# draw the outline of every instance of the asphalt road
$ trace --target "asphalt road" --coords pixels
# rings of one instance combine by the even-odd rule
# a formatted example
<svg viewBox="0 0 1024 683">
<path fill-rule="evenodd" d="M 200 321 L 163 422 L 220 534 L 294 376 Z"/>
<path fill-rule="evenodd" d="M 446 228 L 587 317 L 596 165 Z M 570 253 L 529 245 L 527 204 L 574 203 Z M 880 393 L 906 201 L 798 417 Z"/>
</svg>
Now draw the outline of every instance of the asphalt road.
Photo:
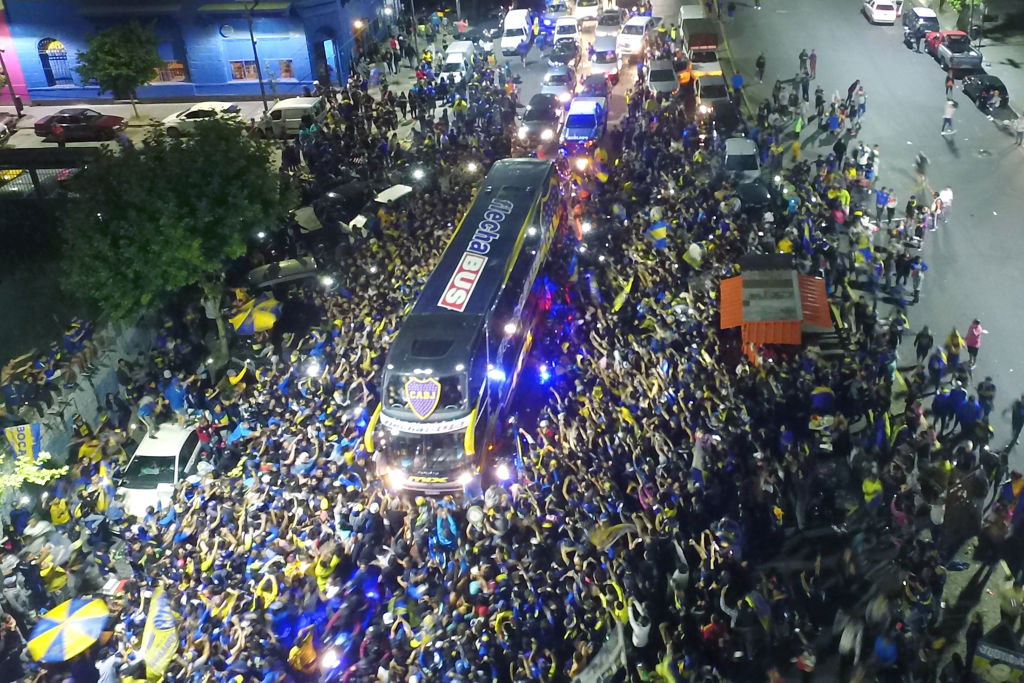
<svg viewBox="0 0 1024 683">
<path fill-rule="evenodd" d="M 927 54 L 917 54 L 903 46 L 900 26 L 871 26 L 859 12 L 860 3 L 849 0 L 763 0 L 763 10 L 754 10 L 751 3 L 740 4 L 735 17 L 723 23 L 736 68 L 746 77 L 749 103 L 754 107 L 769 94 L 774 80 L 792 78 L 799 66 L 800 49 L 817 50 L 817 82 L 822 84 L 828 97 L 837 89 L 844 96 L 850 84 L 859 78 L 867 94 L 867 113 L 859 139 L 880 146 L 882 161 L 878 184 L 895 187 L 902 208 L 917 181 L 911 164 L 920 150 L 930 158 L 929 183 L 936 191 L 949 185 L 955 194 L 949 225 L 925 236 L 924 257 L 930 268 L 925 277 L 921 300 L 909 313 L 913 332 L 928 323 L 938 340 L 956 326 L 962 333 L 973 318 L 977 317 L 991 333 L 984 337 L 974 379 L 992 376 L 998 388 L 997 412 L 1024 391 L 1024 370 L 1017 345 L 1024 336 L 1024 308 L 1017 297 L 1024 284 L 1024 274 L 1017 261 L 1022 252 L 1018 238 L 1024 203 L 1024 150 L 1013 145 L 1013 135 L 990 122 L 955 86 L 953 98 L 961 104 L 954 117 L 955 135 L 939 135 L 944 103 L 944 70 Z M 804 154 L 808 157 L 827 152 L 832 140 L 821 146 L 809 140 L 813 125 L 804 130 Z M 1009 429 L 1008 418 L 996 415 L 994 445 L 1005 445 Z M 754 79 L 754 60 L 762 50 L 768 62 L 764 85 Z M 1011 461 L 1018 467 L 1024 462 L 1024 449 L 1019 449 Z M 903 362 L 913 362 L 913 349 L 908 345 L 902 354 Z"/>
</svg>

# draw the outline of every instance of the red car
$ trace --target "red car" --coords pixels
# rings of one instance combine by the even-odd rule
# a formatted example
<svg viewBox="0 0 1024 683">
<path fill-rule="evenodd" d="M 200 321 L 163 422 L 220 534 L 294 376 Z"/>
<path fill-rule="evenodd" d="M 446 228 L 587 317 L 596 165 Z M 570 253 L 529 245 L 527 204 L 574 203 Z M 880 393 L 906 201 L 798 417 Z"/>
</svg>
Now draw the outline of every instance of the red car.
<svg viewBox="0 0 1024 683">
<path fill-rule="evenodd" d="M 982 69 L 982 54 L 971 46 L 969 37 L 964 31 L 956 30 L 943 30 L 930 32 L 925 35 L 925 48 L 944 68 L 958 71 Z"/>
<path fill-rule="evenodd" d="M 50 141 L 57 141 L 58 134 L 62 134 L 65 141 L 88 141 L 111 140 L 128 125 L 123 117 L 102 114 L 88 108 L 69 108 L 39 119 L 34 126 L 35 134 Z"/>
</svg>

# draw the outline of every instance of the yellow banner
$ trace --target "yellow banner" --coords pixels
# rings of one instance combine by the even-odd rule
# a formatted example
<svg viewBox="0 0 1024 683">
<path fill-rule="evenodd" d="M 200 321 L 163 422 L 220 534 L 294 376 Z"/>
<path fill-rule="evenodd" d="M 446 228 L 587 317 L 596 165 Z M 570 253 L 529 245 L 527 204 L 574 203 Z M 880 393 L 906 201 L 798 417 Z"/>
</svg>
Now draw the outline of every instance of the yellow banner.
<svg viewBox="0 0 1024 683">
<path fill-rule="evenodd" d="M 162 676 L 175 655 L 178 647 L 178 636 L 175 618 L 162 585 L 156 589 L 152 597 L 149 611 L 142 638 L 142 651 L 147 670 L 147 676 Z"/>
</svg>

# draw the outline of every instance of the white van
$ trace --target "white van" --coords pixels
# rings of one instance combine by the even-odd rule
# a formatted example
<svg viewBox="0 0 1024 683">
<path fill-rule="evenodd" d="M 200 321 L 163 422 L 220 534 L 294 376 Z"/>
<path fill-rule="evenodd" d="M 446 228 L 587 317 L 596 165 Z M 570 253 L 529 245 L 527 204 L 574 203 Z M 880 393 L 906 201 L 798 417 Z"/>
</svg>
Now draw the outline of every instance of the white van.
<svg viewBox="0 0 1024 683">
<path fill-rule="evenodd" d="M 467 80 L 472 72 L 472 64 L 471 57 L 467 58 L 465 53 L 456 52 L 451 54 L 446 54 L 444 61 L 440 68 L 438 78 L 447 80 L 450 76 L 457 83 Z"/>
<path fill-rule="evenodd" d="M 596 22 L 601 11 L 603 11 L 603 0 L 578 0 L 573 11 L 573 17 L 582 24 L 584 22 Z"/>
<path fill-rule="evenodd" d="M 572 38 L 576 41 L 577 45 L 581 45 L 581 34 L 579 22 L 574 17 L 563 17 L 558 19 L 555 25 L 553 39 L 556 41 L 566 38 Z"/>
<path fill-rule="evenodd" d="M 506 14 L 504 21 L 500 44 L 502 54 L 506 56 L 513 56 L 517 54 L 522 44 L 530 42 L 532 31 L 530 20 L 530 11 L 526 9 L 513 9 Z"/>
<path fill-rule="evenodd" d="M 702 19 L 706 17 L 703 3 L 699 0 L 683 0 L 679 10 L 678 21 L 679 26 L 682 26 L 684 21 L 688 19 Z"/>
<path fill-rule="evenodd" d="M 256 123 L 255 131 L 256 137 L 275 138 L 288 138 L 297 136 L 302 126 L 303 118 L 308 115 L 314 123 L 321 124 L 326 119 L 327 111 L 322 99 L 317 97 L 297 97 L 282 100 L 274 104 L 267 114 Z"/>
<path fill-rule="evenodd" d="M 147 508 L 162 506 L 165 511 L 171 503 L 175 487 L 195 465 L 194 460 L 199 450 L 198 436 L 194 427 L 181 427 L 172 422 L 160 426 L 159 431 L 151 438 L 147 435 L 143 437 L 118 483 L 117 495 L 122 501 L 126 513 L 140 518 L 145 516 Z"/>
</svg>

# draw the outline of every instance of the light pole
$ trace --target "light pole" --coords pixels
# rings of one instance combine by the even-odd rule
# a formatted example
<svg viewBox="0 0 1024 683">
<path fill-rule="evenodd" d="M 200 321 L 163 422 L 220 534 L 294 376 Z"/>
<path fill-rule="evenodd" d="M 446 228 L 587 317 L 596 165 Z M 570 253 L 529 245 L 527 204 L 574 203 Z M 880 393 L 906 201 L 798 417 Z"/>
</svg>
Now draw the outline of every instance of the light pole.
<svg viewBox="0 0 1024 683">
<path fill-rule="evenodd" d="M 253 0 L 252 5 L 246 8 L 246 14 L 250 39 L 251 41 L 260 90 L 264 113 L 268 114 L 268 107 L 265 87 L 262 73 L 262 69 L 259 58 L 257 48 L 257 42 L 254 35 L 252 12 L 258 5 L 261 0 Z"/>
<path fill-rule="evenodd" d="M 420 54 L 418 46 L 418 22 L 416 16 L 415 0 L 410 0 L 410 4 L 412 16 L 413 30 L 413 38 L 414 48 L 417 54 L 417 59 L 419 59 Z"/>
<path fill-rule="evenodd" d="M 10 74 L 7 70 L 3 57 L 5 50 L 0 49 L 0 72 L 6 80 L 6 84 L 11 98 L 12 104 L 15 108 L 16 114 L 19 118 L 22 116 L 23 106 L 21 101 L 15 92 Z"/>
</svg>

